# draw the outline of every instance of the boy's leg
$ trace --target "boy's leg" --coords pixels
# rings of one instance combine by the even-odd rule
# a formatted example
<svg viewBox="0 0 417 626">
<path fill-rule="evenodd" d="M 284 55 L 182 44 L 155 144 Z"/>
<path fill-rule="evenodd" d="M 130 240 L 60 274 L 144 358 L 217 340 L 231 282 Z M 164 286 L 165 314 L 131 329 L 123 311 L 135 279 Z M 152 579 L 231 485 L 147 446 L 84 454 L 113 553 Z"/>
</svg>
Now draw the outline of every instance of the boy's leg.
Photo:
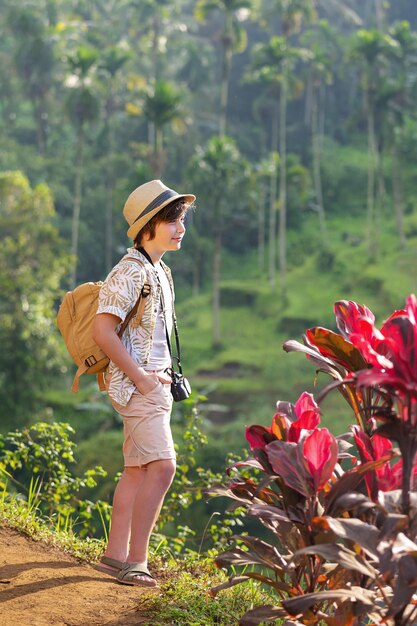
<svg viewBox="0 0 417 626">
<path fill-rule="evenodd" d="M 142 468 L 134 467 L 125 468 L 114 493 L 112 518 L 108 544 L 105 555 L 123 562 L 147 562 L 147 558 L 150 535 L 155 524 L 162 506 L 165 495 L 171 483 L 175 473 L 175 460 L 162 460 L 153 462 Z"/>
<path fill-rule="evenodd" d="M 137 492 L 141 489 L 146 473 L 146 468 L 134 467 L 125 468 L 116 487 L 113 499 L 113 504 L 111 524 L 108 543 L 105 554 L 109 557 L 125 563 L 129 550 L 129 546 L 133 508 Z"/>
<path fill-rule="evenodd" d="M 165 496 L 171 484 L 175 474 L 175 462 L 173 459 L 155 461 L 148 464 L 145 471 L 135 498 L 131 520 L 131 527 L 130 548 L 127 558 L 127 562 L 147 562 L 149 541 L 151 533 L 159 515 Z"/>
</svg>

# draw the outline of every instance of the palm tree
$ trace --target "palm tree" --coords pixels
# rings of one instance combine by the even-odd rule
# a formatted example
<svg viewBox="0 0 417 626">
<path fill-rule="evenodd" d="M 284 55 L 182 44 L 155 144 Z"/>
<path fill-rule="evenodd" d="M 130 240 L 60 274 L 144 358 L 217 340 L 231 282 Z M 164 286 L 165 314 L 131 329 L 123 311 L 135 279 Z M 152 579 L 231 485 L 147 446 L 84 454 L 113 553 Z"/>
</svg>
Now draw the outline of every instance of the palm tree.
<svg viewBox="0 0 417 626">
<path fill-rule="evenodd" d="M 219 129 L 219 135 L 222 136 L 226 135 L 228 98 L 231 66 L 233 54 L 237 52 L 241 52 L 245 49 L 247 40 L 245 31 L 240 25 L 241 20 L 246 18 L 253 4 L 252 0 L 198 0 L 195 9 L 195 15 L 198 20 L 202 21 L 206 20 L 208 14 L 213 11 L 219 11 L 223 14 L 224 22 L 223 28 L 220 38 L 222 49 L 222 68 L 220 102 Z"/>
<path fill-rule="evenodd" d="M 310 56 L 307 50 L 289 45 L 288 37 L 273 36 L 267 44 L 260 44 L 254 47 L 252 79 L 267 84 L 272 87 L 272 97 L 274 97 L 274 109 L 272 117 L 271 142 L 271 154 L 276 155 L 279 151 L 279 197 L 278 201 L 279 211 L 279 262 L 282 296 L 284 302 L 286 298 L 286 275 L 287 271 L 286 250 L 286 222 L 287 200 L 286 179 L 287 175 L 286 166 L 287 153 L 286 138 L 287 131 L 286 122 L 287 104 L 291 87 L 290 81 L 293 77 L 292 70 L 298 60 L 305 60 Z M 271 285 L 275 287 L 276 262 L 275 243 L 277 200 L 277 168 L 273 169 L 270 181 L 270 209 L 269 274 Z M 288 25 L 286 25 L 286 33 L 290 32 Z"/>
<path fill-rule="evenodd" d="M 143 112 L 146 119 L 151 123 L 154 130 L 153 137 L 153 144 L 151 148 L 150 159 L 153 175 L 157 178 L 161 178 L 165 165 L 164 138 L 164 128 L 183 118 L 183 112 L 181 108 L 184 98 L 184 92 L 177 88 L 175 84 L 169 81 L 163 80 L 158 80 L 150 87 L 145 94 Z"/>
<path fill-rule="evenodd" d="M 363 22 L 361 18 L 356 10 L 357 0 L 316 0 L 316 5 L 325 13 L 332 25 L 335 25 L 339 22 L 352 25 L 356 27 L 361 26 Z"/>
<path fill-rule="evenodd" d="M 307 62 L 306 119 L 310 126 L 311 134 L 313 179 L 315 194 L 315 209 L 318 213 L 322 243 L 325 244 L 327 239 L 326 216 L 323 197 L 321 169 L 323 138 L 325 123 L 325 108 L 326 86 L 332 83 L 333 75 L 332 70 L 336 63 L 340 50 L 340 46 L 338 42 L 338 35 L 326 20 L 320 20 L 313 28 L 305 32 L 300 39 L 301 43 L 310 50 L 311 55 Z"/>
<path fill-rule="evenodd" d="M 382 66 L 385 62 L 387 55 L 397 45 L 391 37 L 376 30 L 367 30 L 361 29 L 353 36 L 352 58 L 359 62 L 362 70 L 362 86 L 365 96 L 365 104 L 367 120 L 368 140 L 368 178 L 367 201 L 367 226 L 368 254 L 371 259 L 375 258 L 378 251 L 378 236 L 377 227 L 379 216 L 379 207 L 376 203 L 376 174 L 381 171 L 376 129 L 376 115 L 378 100 L 381 96 L 383 91 Z M 377 195 L 380 199 L 381 192 Z"/>
<path fill-rule="evenodd" d="M 106 191 L 105 224 L 105 268 L 108 273 L 112 267 L 113 233 L 113 227 L 112 223 L 113 207 L 114 176 L 113 172 L 112 159 L 114 152 L 115 139 L 114 134 L 114 113 L 117 107 L 116 102 L 116 79 L 119 72 L 129 58 L 130 55 L 128 51 L 119 46 L 109 46 L 101 55 L 99 66 L 104 72 L 106 79 L 105 84 L 107 88 L 107 93 L 104 105 L 104 121 L 107 139 L 106 180 L 105 179 Z"/>
<path fill-rule="evenodd" d="M 91 77 L 94 67 L 99 56 L 99 52 L 95 48 L 85 47 L 79 47 L 69 59 L 70 67 L 73 72 L 66 82 L 69 91 L 65 104 L 66 112 L 76 132 L 74 193 L 72 225 L 71 246 L 71 252 L 73 256 L 73 269 L 71 279 L 71 286 L 75 287 L 76 281 L 79 228 L 82 199 L 82 188 L 84 164 L 85 133 L 87 124 L 97 120 L 99 112 L 99 101 L 91 86 Z"/>
<path fill-rule="evenodd" d="M 398 44 L 393 57 L 393 65 L 394 75 L 392 99 L 389 104 L 388 115 L 388 124 L 389 128 L 392 159 L 392 175 L 393 197 L 398 237 L 400 250 L 406 246 L 406 238 L 404 229 L 403 200 L 404 195 L 402 174 L 403 170 L 402 158 L 405 141 L 405 128 L 408 116 L 414 112 L 414 95 L 417 84 L 416 74 L 417 64 L 417 35 L 412 31 L 409 22 L 403 21 L 394 24 L 388 32 Z"/>
<path fill-rule="evenodd" d="M 254 199 L 254 203 L 257 208 L 258 222 L 258 266 L 260 273 L 264 273 L 266 266 L 266 233 L 269 232 L 269 250 L 271 250 L 275 241 L 275 236 L 273 236 L 273 241 L 271 241 L 271 232 L 275 233 L 275 224 L 268 223 L 269 228 L 267 229 L 267 221 L 266 208 L 270 181 L 274 180 L 279 164 L 279 154 L 276 152 L 270 155 L 270 158 L 264 158 L 257 166 L 255 170 L 255 183 L 253 186 L 257 191 Z M 275 211 L 270 211 L 269 216 L 275 215 Z"/>
<path fill-rule="evenodd" d="M 220 288 L 222 241 L 225 231 L 232 228 L 233 218 L 238 212 L 245 209 L 246 186 L 249 178 L 248 171 L 248 164 L 241 156 L 235 142 L 229 137 L 212 136 L 205 148 L 197 147 L 191 170 L 197 192 L 203 204 L 211 209 L 199 215 L 201 232 L 211 237 L 213 242 L 212 265 L 212 309 L 213 323 L 212 342 L 214 348 L 219 348 L 221 344 L 220 321 Z"/>
<path fill-rule="evenodd" d="M 48 100 L 52 87 L 52 79 L 56 63 L 54 51 L 54 37 L 49 28 L 49 24 L 41 12 L 29 7 L 17 7 L 10 10 L 9 23 L 16 38 L 17 46 L 14 60 L 18 73 L 22 80 L 23 88 L 32 105 L 33 115 L 35 123 L 37 147 L 40 154 L 45 157 L 47 142 L 48 114 L 49 105 Z"/>
</svg>

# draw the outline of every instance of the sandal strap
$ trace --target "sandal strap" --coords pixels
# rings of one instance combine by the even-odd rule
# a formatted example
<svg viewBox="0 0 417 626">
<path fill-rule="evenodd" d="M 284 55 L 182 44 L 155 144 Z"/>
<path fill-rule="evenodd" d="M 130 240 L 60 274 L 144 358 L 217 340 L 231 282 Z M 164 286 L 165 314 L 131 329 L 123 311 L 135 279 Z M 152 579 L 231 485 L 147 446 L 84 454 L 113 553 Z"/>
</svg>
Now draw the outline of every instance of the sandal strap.
<svg viewBox="0 0 417 626">
<path fill-rule="evenodd" d="M 101 564 L 107 565 L 116 569 L 121 570 L 125 567 L 125 562 L 120 561 L 106 556 L 107 555 L 103 555 L 100 560 Z"/>
<path fill-rule="evenodd" d="M 153 576 L 150 573 L 145 563 L 134 563 L 132 564 L 126 563 L 124 567 L 121 570 L 118 576 L 118 580 L 132 580 L 136 576 L 145 576 L 150 578 L 150 579 L 154 580 Z"/>
</svg>

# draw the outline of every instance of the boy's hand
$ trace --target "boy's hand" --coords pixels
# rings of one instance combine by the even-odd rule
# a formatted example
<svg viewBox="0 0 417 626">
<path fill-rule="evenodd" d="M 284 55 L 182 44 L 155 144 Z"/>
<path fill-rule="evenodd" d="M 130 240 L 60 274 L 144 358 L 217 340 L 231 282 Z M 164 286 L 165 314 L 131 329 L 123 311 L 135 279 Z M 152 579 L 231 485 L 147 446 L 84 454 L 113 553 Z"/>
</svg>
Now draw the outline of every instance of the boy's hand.
<svg viewBox="0 0 417 626">
<path fill-rule="evenodd" d="M 138 390 L 142 395 L 146 395 L 150 393 L 155 389 L 159 382 L 158 376 L 154 373 L 148 373 L 142 370 L 137 378 L 134 382 Z"/>
<path fill-rule="evenodd" d="M 169 374 L 165 372 L 162 372 L 157 374 L 158 379 L 159 379 L 162 384 L 170 385 L 172 383 L 172 379 L 170 375 Z"/>
<path fill-rule="evenodd" d="M 172 380 L 168 373 L 162 372 L 157 374 L 152 372 L 152 373 L 145 372 L 142 368 L 139 370 L 139 374 L 136 380 L 134 381 L 138 390 L 142 395 L 146 395 L 154 390 L 160 381 L 163 384 L 171 384 Z"/>
</svg>

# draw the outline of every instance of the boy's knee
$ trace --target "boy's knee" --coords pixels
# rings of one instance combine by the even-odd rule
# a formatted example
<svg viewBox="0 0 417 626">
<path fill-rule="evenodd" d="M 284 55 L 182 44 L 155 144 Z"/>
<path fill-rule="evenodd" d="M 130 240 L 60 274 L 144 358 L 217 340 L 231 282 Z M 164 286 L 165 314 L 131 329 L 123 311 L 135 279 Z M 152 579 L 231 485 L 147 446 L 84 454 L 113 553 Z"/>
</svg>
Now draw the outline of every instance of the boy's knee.
<svg viewBox="0 0 417 626">
<path fill-rule="evenodd" d="M 147 466 L 148 471 L 152 472 L 152 473 L 159 482 L 163 484 L 168 488 L 171 484 L 174 477 L 175 476 L 176 466 L 175 460 L 171 459 L 166 460 L 154 461 Z"/>
</svg>

